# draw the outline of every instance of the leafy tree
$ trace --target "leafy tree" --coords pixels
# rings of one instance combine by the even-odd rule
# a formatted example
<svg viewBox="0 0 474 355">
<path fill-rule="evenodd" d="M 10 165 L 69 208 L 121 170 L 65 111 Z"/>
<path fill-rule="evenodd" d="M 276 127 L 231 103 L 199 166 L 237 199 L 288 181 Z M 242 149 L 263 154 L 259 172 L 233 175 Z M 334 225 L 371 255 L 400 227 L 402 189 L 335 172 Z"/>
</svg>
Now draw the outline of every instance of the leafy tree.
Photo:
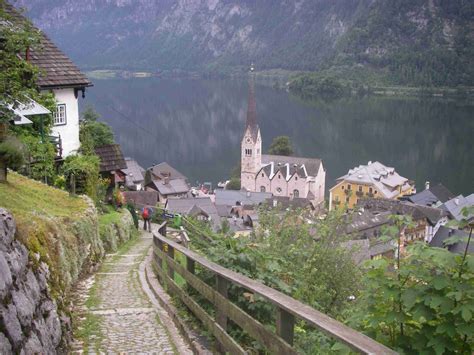
<svg viewBox="0 0 474 355">
<path fill-rule="evenodd" d="M 82 121 L 80 127 L 80 132 L 81 152 L 84 154 L 94 154 L 95 148 L 105 145 L 114 143 L 114 136 L 112 130 L 109 125 L 105 123 L 96 121 L 100 116 L 89 105 L 84 112 L 82 117 Z"/>
<path fill-rule="evenodd" d="M 27 163 L 26 174 L 30 177 L 37 180 L 41 180 L 47 183 L 52 183 L 56 174 L 54 161 L 55 162 L 56 153 L 53 144 L 47 140 L 43 141 L 41 137 L 37 134 L 23 134 L 19 137 L 24 144 L 26 149 Z"/>
<path fill-rule="evenodd" d="M 232 177 L 228 183 L 227 182 L 226 189 L 229 190 L 240 190 L 241 188 L 241 183 L 240 178 L 238 178 Z"/>
<path fill-rule="evenodd" d="M 280 155 L 289 156 L 293 154 L 293 151 L 291 142 L 289 137 L 287 136 L 279 136 L 275 138 L 274 138 L 270 146 L 269 150 L 269 154 Z"/>
<path fill-rule="evenodd" d="M 232 169 L 230 174 L 231 178 L 233 178 L 240 179 L 241 175 L 241 165 L 240 160 Z"/>
<path fill-rule="evenodd" d="M 28 21 L 19 22 L 7 15 L 4 9 L 4 0 L 0 0 L 0 18 L 2 21 L 0 28 L 0 38 L 2 39 L 0 43 L 0 95 L 2 102 L 0 106 L 1 113 L 0 118 L 0 122 L 6 122 L 12 118 L 12 112 L 8 109 L 8 105 L 15 105 L 19 102 L 24 101 L 26 97 L 34 98 L 38 96 L 36 88 L 36 80 L 38 73 L 38 69 L 29 62 L 24 60 L 23 57 L 30 48 L 39 46 L 39 34 Z"/>
<path fill-rule="evenodd" d="M 15 107 L 20 103 L 26 103 L 31 99 L 35 100 L 51 110 L 55 108 L 55 101 L 52 93 L 40 93 L 37 89 L 36 82 L 39 70 L 29 62 L 23 59 L 30 49 L 40 50 L 40 33 L 26 20 L 19 20 L 6 14 L 4 1 L 0 1 L 0 18 L 2 22 L 0 29 L 0 95 L 1 99 L 0 112 L 0 142 L 6 138 L 5 148 L 9 145 L 8 154 L 4 151 L 3 158 L 0 157 L 0 168 L 5 174 L 0 175 L 0 182 L 6 175 L 6 166 L 17 170 L 20 166 L 18 157 L 23 154 L 28 156 L 27 163 L 35 163 L 31 170 L 33 178 L 49 179 L 54 173 L 54 151 L 51 155 L 52 146 L 46 141 L 41 145 L 36 143 L 37 137 L 48 135 L 53 119 L 42 116 L 36 116 L 30 117 L 34 124 L 23 127 L 8 127 L 8 121 L 13 120 L 13 112 L 10 108 Z M 17 144 L 11 145 L 12 139 L 7 137 L 17 135 L 27 148 L 27 152 Z M 12 160 L 13 148 L 16 148 L 16 158 Z"/>
<path fill-rule="evenodd" d="M 398 259 L 395 265 L 388 259 L 375 260 L 368 263 L 365 278 L 365 287 L 359 302 L 360 308 L 353 318 L 354 323 L 369 335 L 379 341 L 406 353 L 471 353 L 474 349 L 474 330 L 472 323 L 474 308 L 474 256 L 467 253 L 468 244 L 472 235 L 472 225 L 469 238 L 466 244 L 466 252 L 462 255 L 451 253 L 447 249 L 430 247 L 424 243 L 417 243 L 407 248 L 406 257 Z M 446 242 L 460 242 L 458 238 Z"/>
</svg>

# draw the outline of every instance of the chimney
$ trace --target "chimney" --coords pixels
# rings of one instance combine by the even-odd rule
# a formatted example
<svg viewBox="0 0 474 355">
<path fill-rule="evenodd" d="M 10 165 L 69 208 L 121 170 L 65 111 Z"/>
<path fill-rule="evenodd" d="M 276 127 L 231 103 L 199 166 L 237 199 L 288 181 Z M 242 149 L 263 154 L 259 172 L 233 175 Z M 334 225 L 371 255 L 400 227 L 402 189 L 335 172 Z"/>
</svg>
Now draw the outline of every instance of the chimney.
<svg viewBox="0 0 474 355">
<path fill-rule="evenodd" d="M 169 180 L 169 176 L 165 176 L 163 182 L 164 185 L 168 184 L 170 179 Z"/>
<path fill-rule="evenodd" d="M 428 181 L 426 181 L 425 184 L 425 190 L 429 190 L 430 186 L 430 182 Z"/>
<path fill-rule="evenodd" d="M 458 205 L 459 205 L 460 200 L 458 199 L 460 198 L 455 198 L 454 201 L 455 204 Z"/>
<path fill-rule="evenodd" d="M 368 165 L 371 165 L 372 163 L 372 161 L 368 161 Z"/>
</svg>

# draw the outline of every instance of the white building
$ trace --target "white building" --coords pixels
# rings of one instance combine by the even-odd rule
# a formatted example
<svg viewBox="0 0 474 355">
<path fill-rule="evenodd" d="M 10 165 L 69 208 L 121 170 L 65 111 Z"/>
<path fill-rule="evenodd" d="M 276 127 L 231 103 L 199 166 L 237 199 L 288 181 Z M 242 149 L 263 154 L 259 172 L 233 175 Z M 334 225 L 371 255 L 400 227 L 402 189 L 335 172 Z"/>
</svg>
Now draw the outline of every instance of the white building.
<svg viewBox="0 0 474 355">
<path fill-rule="evenodd" d="M 57 104 L 56 112 L 53 113 L 53 122 L 52 135 L 58 138 L 62 152 L 60 152 L 63 157 L 67 156 L 77 151 L 80 145 L 79 136 L 79 120 L 78 97 L 80 94 L 84 97 L 86 87 L 93 86 L 89 80 L 79 69 L 47 36 L 42 33 L 40 48 L 36 49 L 33 48 L 25 54 L 25 59 L 40 68 L 40 73 L 37 83 L 41 91 L 46 92 L 52 92 L 56 98 Z"/>
<path fill-rule="evenodd" d="M 257 123 L 253 78 L 250 80 L 248 108 L 246 126 L 241 145 L 241 188 L 248 191 L 270 192 L 277 196 L 284 196 L 292 198 L 306 198 L 312 201 L 316 205 L 324 202 L 325 184 L 325 172 L 321 159 L 304 158 L 288 156 L 268 155 L 262 154 L 262 141 L 259 127 Z"/>
</svg>

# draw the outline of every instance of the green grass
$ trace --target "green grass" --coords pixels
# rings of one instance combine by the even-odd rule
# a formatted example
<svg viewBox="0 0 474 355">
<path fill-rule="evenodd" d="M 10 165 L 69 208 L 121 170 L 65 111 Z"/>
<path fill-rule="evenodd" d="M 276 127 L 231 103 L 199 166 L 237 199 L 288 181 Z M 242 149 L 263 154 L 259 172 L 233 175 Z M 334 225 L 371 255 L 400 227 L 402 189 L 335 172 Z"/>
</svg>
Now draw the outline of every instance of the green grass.
<svg viewBox="0 0 474 355">
<path fill-rule="evenodd" d="M 68 192 L 55 188 L 49 186 L 37 181 L 29 179 L 23 176 L 13 172 L 9 172 L 7 183 L 0 183 L 0 207 L 4 207 L 12 213 L 15 218 L 26 221 L 37 216 L 74 218 L 77 214 L 82 212 L 88 207 L 86 201 L 80 197 L 71 197 Z"/>
<path fill-rule="evenodd" d="M 99 224 L 100 226 L 105 225 L 116 224 L 120 224 L 121 220 L 121 213 L 117 211 L 112 211 L 110 212 L 99 216 Z"/>
</svg>

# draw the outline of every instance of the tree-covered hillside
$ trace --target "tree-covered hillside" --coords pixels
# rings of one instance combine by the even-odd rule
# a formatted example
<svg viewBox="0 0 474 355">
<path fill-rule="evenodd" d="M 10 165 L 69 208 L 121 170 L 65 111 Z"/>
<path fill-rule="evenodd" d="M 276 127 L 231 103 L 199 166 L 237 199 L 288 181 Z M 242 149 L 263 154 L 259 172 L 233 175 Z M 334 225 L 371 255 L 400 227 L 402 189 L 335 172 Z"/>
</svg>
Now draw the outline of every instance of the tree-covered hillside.
<svg viewBox="0 0 474 355">
<path fill-rule="evenodd" d="M 418 85 L 470 85 L 474 82 L 473 65 L 474 12 L 472 1 L 462 0 L 266 0 L 259 1 L 241 0 L 156 0 L 111 0 L 106 2 L 97 0 L 74 1 L 40 0 L 18 0 L 15 4 L 28 8 L 27 13 L 34 23 L 44 30 L 77 62 L 84 68 L 91 69 L 101 68 L 157 71 L 174 69 L 224 72 L 245 70 L 251 61 L 255 62 L 258 69 L 283 69 L 301 71 L 325 70 L 336 76 L 343 77 L 353 76 L 385 81 L 389 84 Z"/>
</svg>

